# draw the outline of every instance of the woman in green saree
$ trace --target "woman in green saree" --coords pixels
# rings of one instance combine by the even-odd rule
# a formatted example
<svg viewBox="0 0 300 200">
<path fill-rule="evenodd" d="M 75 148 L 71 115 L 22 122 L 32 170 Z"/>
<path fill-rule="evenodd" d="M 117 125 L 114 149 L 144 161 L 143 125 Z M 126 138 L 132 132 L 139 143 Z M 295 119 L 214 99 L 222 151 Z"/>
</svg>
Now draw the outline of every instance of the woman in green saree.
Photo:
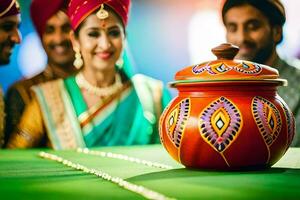
<svg viewBox="0 0 300 200">
<path fill-rule="evenodd" d="M 46 145 L 56 149 L 73 149 L 79 147 L 110 146 L 115 145 L 137 145 L 155 143 L 159 142 L 158 129 L 158 122 L 160 114 L 170 99 L 169 95 L 164 88 L 162 82 L 140 74 L 135 75 L 130 78 L 116 64 L 122 53 L 125 39 L 125 27 L 127 23 L 130 0 L 71 0 L 68 7 L 68 13 L 72 26 L 71 38 L 76 56 L 74 65 L 82 70 L 74 76 L 39 85 L 34 87 L 35 98 L 26 109 L 19 125 L 19 129 L 13 134 L 8 143 L 8 148 L 25 148 Z"/>
</svg>

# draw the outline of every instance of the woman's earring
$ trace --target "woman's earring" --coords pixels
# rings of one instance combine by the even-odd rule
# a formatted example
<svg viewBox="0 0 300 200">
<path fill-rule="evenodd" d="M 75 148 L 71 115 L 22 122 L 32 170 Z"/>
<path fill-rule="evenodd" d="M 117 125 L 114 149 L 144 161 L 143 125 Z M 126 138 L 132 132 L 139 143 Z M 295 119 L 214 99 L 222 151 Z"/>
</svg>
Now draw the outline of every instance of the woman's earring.
<svg viewBox="0 0 300 200">
<path fill-rule="evenodd" d="M 75 53 L 75 59 L 73 63 L 74 66 L 78 69 L 79 69 L 83 66 L 83 62 L 81 54 L 79 48 L 75 47 L 74 49 Z"/>
<path fill-rule="evenodd" d="M 121 57 L 116 61 L 116 65 L 120 68 L 122 68 L 124 64 L 124 61 L 122 57 Z"/>
</svg>

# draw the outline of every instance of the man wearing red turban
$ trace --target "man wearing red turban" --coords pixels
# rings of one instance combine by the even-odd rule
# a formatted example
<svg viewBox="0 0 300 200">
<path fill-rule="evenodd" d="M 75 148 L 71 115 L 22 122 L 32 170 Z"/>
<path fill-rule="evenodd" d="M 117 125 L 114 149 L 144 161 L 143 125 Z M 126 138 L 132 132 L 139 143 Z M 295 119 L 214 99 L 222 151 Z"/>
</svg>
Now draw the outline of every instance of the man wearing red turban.
<svg viewBox="0 0 300 200">
<path fill-rule="evenodd" d="M 20 43 L 21 41 L 21 37 L 19 32 L 18 27 L 20 23 L 20 18 L 19 14 L 20 12 L 18 4 L 16 0 L 1 0 L 0 3 L 0 65 L 4 65 L 9 63 L 10 56 L 12 52 L 14 45 Z M 4 110 L 3 94 L 2 92 L 1 85 L 0 88 L 0 148 L 3 144 L 4 115 L 5 117 Z"/>
<path fill-rule="evenodd" d="M 36 29 L 48 58 L 48 61 L 44 71 L 30 79 L 22 80 L 16 83 L 9 88 L 6 98 L 6 103 L 7 123 L 6 127 L 5 142 L 9 137 L 10 133 L 15 129 L 26 105 L 30 102 L 32 97 L 30 90 L 31 86 L 55 79 L 66 77 L 75 72 L 75 68 L 73 66 L 74 54 L 69 37 L 69 32 L 71 28 L 69 19 L 63 11 L 68 3 L 66 0 L 33 0 L 30 7 L 30 12 L 33 23 Z"/>
</svg>

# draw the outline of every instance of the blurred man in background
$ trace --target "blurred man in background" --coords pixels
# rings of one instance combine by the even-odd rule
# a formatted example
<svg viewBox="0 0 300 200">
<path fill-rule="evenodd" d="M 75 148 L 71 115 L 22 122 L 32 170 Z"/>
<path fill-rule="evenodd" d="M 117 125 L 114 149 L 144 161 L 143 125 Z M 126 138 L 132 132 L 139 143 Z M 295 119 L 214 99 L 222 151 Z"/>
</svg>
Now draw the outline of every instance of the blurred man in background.
<svg viewBox="0 0 300 200">
<path fill-rule="evenodd" d="M 285 10 L 280 0 L 225 0 L 222 10 L 222 14 L 223 22 L 226 28 L 226 37 L 228 42 L 237 46 L 241 49 L 236 57 L 238 59 L 247 60 L 271 66 L 275 68 L 279 71 L 280 77 L 288 80 L 289 87 L 280 87 L 278 91 L 280 95 L 290 107 L 296 118 L 296 123 L 300 128 L 300 84 L 298 83 L 300 79 L 300 65 L 295 62 L 289 62 L 279 57 L 275 47 L 283 40 L 283 26 L 286 20 Z M 292 146 L 300 146 L 300 129 L 299 127 L 293 141 Z"/>
<path fill-rule="evenodd" d="M 18 28 L 20 23 L 20 14 L 19 6 L 16 0 L 1 0 L 0 3 L 0 66 L 4 65 L 9 63 L 13 48 L 15 44 L 19 44 L 21 41 L 21 36 Z M 5 115 L 4 110 L 3 93 L 0 85 L 0 148 L 3 144 L 3 140 L 4 120 Z"/>
<path fill-rule="evenodd" d="M 70 23 L 68 17 L 63 11 L 69 2 L 65 0 L 33 0 L 30 7 L 30 11 L 33 23 L 40 37 L 44 49 L 48 57 L 48 61 L 44 71 L 30 79 L 22 80 L 16 83 L 9 88 L 6 98 L 6 105 L 7 121 L 5 135 L 5 141 L 7 141 L 11 132 L 15 129 L 25 108 L 32 98 L 30 90 L 31 86 L 59 78 L 64 78 L 70 75 L 76 71 L 73 66 L 74 54 L 69 37 L 69 33 L 71 29 Z"/>
</svg>

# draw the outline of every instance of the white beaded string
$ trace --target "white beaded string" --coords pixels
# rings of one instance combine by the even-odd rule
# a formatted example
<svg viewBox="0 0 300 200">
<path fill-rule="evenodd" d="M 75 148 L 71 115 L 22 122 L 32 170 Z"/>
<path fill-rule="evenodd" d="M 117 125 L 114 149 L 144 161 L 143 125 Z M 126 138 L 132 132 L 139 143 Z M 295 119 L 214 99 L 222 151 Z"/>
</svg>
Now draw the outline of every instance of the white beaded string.
<svg viewBox="0 0 300 200">
<path fill-rule="evenodd" d="M 57 155 L 44 152 L 40 152 L 39 155 L 41 158 L 52 160 L 77 170 L 82 171 L 86 173 L 95 175 L 100 178 L 106 180 L 115 184 L 119 186 L 120 187 L 138 194 L 146 198 L 146 199 L 161 200 L 176 200 L 173 198 L 171 198 L 159 193 L 142 186 L 131 183 L 119 177 L 114 177 L 102 171 L 95 169 L 91 169 L 77 163 L 74 163 L 68 160 L 58 156 Z"/>
<path fill-rule="evenodd" d="M 127 155 L 122 154 L 118 154 L 110 152 L 98 151 L 94 150 L 90 150 L 87 148 L 78 148 L 77 151 L 79 153 L 89 154 L 92 155 L 104 157 L 118 159 L 127 161 L 152 167 L 164 169 L 173 169 L 173 167 L 168 165 L 162 164 L 157 162 L 153 162 L 136 158 L 127 156 Z"/>
</svg>

